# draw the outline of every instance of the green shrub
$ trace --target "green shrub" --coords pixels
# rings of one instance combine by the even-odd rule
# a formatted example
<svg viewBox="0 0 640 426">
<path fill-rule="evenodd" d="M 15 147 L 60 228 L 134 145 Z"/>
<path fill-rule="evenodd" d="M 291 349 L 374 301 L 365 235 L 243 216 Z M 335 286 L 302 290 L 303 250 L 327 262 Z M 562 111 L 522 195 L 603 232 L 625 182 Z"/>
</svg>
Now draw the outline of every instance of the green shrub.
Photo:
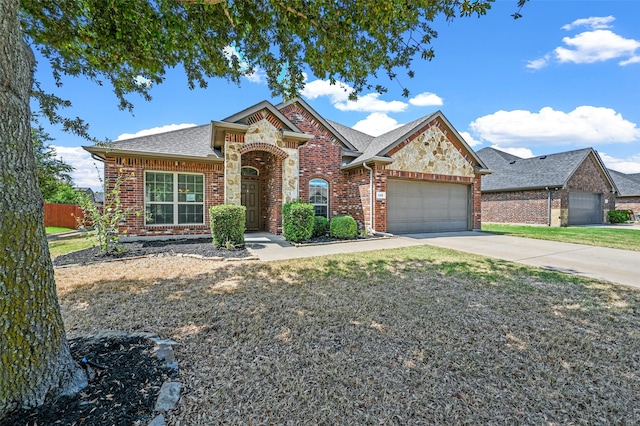
<svg viewBox="0 0 640 426">
<path fill-rule="evenodd" d="M 296 242 L 300 242 L 309 239 L 312 235 L 314 228 L 314 210 L 313 205 L 297 200 L 283 205 L 282 214 L 283 212 L 283 236 L 287 241 Z"/>
<path fill-rule="evenodd" d="M 314 219 L 313 236 L 316 237 L 321 237 L 325 235 L 326 235 L 328 228 L 328 219 L 323 216 L 315 216 Z"/>
<path fill-rule="evenodd" d="M 611 210 L 607 212 L 610 223 L 623 223 L 629 220 L 633 220 L 633 212 L 630 210 Z"/>
<path fill-rule="evenodd" d="M 210 207 L 210 224 L 214 245 L 219 248 L 236 248 L 244 246 L 244 237 L 246 217 L 246 207 L 235 205 L 219 205 Z"/>
<path fill-rule="evenodd" d="M 344 216 L 337 216 L 332 218 L 330 222 L 330 235 L 335 238 L 344 239 L 348 239 L 353 238 L 357 235 L 358 227 L 356 222 L 353 217 L 346 215 Z"/>
</svg>

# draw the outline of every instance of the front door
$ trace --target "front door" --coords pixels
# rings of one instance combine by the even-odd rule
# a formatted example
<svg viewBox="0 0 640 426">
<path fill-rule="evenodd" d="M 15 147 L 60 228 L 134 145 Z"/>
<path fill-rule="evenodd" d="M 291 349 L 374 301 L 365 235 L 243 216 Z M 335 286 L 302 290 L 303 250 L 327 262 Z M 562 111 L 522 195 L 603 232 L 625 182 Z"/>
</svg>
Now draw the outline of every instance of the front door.
<svg viewBox="0 0 640 426">
<path fill-rule="evenodd" d="M 255 180 L 243 179 L 241 183 L 241 204 L 246 207 L 246 230 L 251 231 L 255 231 L 260 229 L 260 180 Z"/>
</svg>

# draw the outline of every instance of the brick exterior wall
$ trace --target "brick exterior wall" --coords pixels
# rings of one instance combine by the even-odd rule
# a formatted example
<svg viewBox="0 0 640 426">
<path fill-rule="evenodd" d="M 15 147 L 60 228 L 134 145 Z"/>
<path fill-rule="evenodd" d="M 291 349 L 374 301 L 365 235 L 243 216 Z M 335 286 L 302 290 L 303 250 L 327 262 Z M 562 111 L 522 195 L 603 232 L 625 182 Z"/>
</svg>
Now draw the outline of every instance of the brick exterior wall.
<svg viewBox="0 0 640 426">
<path fill-rule="evenodd" d="M 498 223 L 531 224 L 547 225 L 549 220 L 548 199 L 549 195 L 546 190 L 533 190 L 531 191 L 495 192 L 482 194 L 482 202 L 481 206 L 482 216 L 482 220 L 486 223 Z M 560 209 L 560 198 L 557 191 L 551 191 L 552 203 L 552 209 Z"/>
<path fill-rule="evenodd" d="M 323 179 L 329 183 L 329 218 L 342 214 L 352 215 L 362 229 L 365 219 L 360 188 L 361 183 L 350 182 L 350 172 L 341 170 L 342 152 L 342 145 L 326 128 L 304 109 L 296 104 L 291 104 L 280 111 L 304 133 L 316 135 L 314 139 L 309 140 L 306 144 L 299 148 L 300 157 L 299 174 L 299 195 L 301 200 L 309 202 L 309 182 L 313 179 Z M 366 180 L 368 186 L 369 180 L 367 171 Z M 358 177 L 361 172 L 354 175 Z"/>
<path fill-rule="evenodd" d="M 638 214 L 640 214 L 640 196 L 630 197 L 623 197 L 617 196 L 616 201 L 615 208 L 619 210 L 632 210 L 636 218 L 638 218 Z"/>
<path fill-rule="evenodd" d="M 544 189 L 521 191 L 497 192 L 487 192 L 482 194 L 482 218 L 484 222 L 493 223 L 533 224 L 559 226 L 568 226 L 569 191 L 576 191 L 600 193 L 602 197 L 603 214 L 602 218 L 603 224 L 607 219 L 607 211 L 615 207 L 615 197 L 611 192 L 612 188 L 595 159 L 590 154 L 576 170 L 563 189 L 551 189 L 551 209 L 549 213 L 549 192 Z"/>
<path fill-rule="evenodd" d="M 210 235 L 208 210 L 211 206 L 224 203 L 224 177 L 222 164 L 209 163 L 205 164 L 178 160 L 163 160 L 107 156 L 105 163 L 105 183 L 108 191 L 113 185 L 121 173 L 126 178 L 121 186 L 120 197 L 123 208 L 142 213 L 140 216 L 130 215 L 120 227 L 123 237 L 164 237 L 184 235 Z M 204 177 L 204 211 L 204 225 L 145 225 L 144 218 L 144 187 L 145 171 L 157 171 L 195 173 L 202 173 Z"/>
</svg>

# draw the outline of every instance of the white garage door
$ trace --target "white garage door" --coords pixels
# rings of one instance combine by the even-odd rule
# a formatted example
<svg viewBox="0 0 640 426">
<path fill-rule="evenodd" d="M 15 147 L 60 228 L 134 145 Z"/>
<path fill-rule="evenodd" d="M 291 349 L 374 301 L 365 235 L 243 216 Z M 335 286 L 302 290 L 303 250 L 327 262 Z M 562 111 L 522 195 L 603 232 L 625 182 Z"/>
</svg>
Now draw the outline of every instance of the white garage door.
<svg viewBox="0 0 640 426">
<path fill-rule="evenodd" d="M 603 215 L 601 201 L 601 194 L 597 193 L 581 192 L 569 192 L 569 215 L 568 219 L 569 225 L 599 224 L 603 222 Z"/>
<path fill-rule="evenodd" d="M 469 200 L 469 186 L 461 184 L 426 182 L 415 181 L 387 180 L 387 226 L 388 232 L 397 234 L 406 233 L 464 231 L 470 229 Z"/>
</svg>

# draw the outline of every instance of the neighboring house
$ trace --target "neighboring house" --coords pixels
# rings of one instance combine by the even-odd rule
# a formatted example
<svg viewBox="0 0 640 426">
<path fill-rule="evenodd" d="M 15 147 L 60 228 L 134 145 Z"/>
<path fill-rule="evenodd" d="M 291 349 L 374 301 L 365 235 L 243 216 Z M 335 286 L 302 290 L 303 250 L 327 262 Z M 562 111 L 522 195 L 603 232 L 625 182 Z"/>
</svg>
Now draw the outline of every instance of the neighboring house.
<svg viewBox="0 0 640 426">
<path fill-rule="evenodd" d="M 91 188 L 85 187 L 75 187 L 74 189 L 79 192 L 81 192 L 87 195 L 88 196 L 90 201 L 95 202 L 96 202 L 96 194 Z"/>
<path fill-rule="evenodd" d="M 640 174 L 625 174 L 609 169 L 609 172 L 613 179 L 618 189 L 618 193 L 616 197 L 616 209 L 623 210 L 632 210 L 636 219 L 640 213 Z"/>
<path fill-rule="evenodd" d="M 493 148 L 484 148 L 476 153 L 493 173 L 482 179 L 482 220 L 486 223 L 536 224 L 554 226 L 562 226 L 604 223 L 607 219 L 607 211 L 615 208 L 615 198 L 616 186 L 597 152 L 590 148 L 564 152 L 524 159 Z"/>
<path fill-rule="evenodd" d="M 199 126 L 83 148 L 104 160 L 106 183 L 112 185 L 120 172 L 127 178 L 120 188 L 123 207 L 131 207 L 146 214 L 128 218 L 123 227 L 129 236 L 142 237 L 209 234 L 209 207 L 221 204 L 245 205 L 247 209 L 246 229 L 280 233 L 282 229 L 282 204 L 299 198 L 314 205 L 316 214 L 330 218 L 347 213 L 355 218 L 361 229 L 395 233 L 472 230 L 480 228 L 481 176 L 489 171 L 439 110 L 376 138 L 325 119 L 300 98 L 274 106 L 266 100 L 223 120 Z"/>
</svg>

